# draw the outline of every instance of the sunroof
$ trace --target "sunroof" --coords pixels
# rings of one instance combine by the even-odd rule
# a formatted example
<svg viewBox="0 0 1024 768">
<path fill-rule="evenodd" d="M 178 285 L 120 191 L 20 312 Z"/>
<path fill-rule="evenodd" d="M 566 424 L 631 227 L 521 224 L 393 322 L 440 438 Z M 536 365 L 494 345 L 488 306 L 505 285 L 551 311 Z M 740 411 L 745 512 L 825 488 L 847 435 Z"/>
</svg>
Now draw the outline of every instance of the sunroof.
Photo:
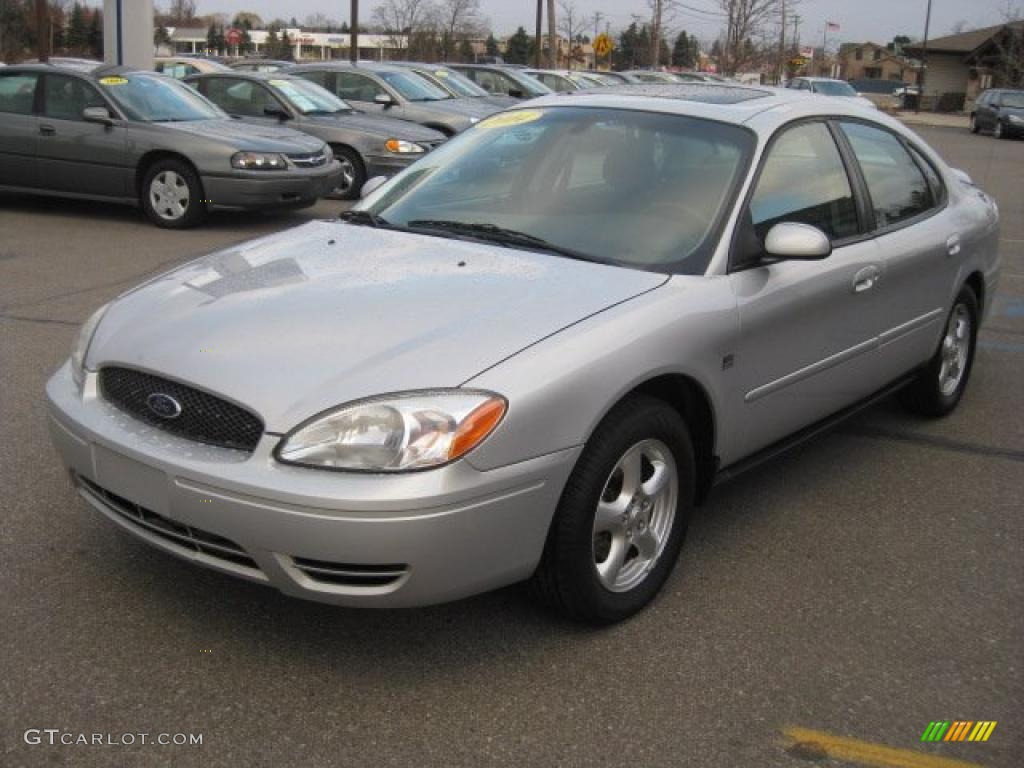
<svg viewBox="0 0 1024 768">
<path fill-rule="evenodd" d="M 665 98 L 728 105 L 771 96 L 771 92 L 759 89 L 708 83 L 651 83 L 649 84 L 627 84 L 607 86 L 575 92 L 579 95 L 600 95 L 608 93 Z"/>
</svg>

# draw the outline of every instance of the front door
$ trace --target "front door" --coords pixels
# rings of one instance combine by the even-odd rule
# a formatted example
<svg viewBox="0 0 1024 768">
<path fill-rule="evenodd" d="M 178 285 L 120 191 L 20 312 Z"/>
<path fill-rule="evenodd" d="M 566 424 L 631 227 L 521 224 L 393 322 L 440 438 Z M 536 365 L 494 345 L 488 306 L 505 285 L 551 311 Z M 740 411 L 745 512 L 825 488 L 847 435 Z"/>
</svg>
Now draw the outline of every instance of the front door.
<svg viewBox="0 0 1024 768">
<path fill-rule="evenodd" d="M 866 237 L 850 178 L 829 126 L 816 120 L 784 128 L 769 147 L 753 193 L 742 216 L 748 248 L 761 249 L 767 232 L 779 222 L 798 222 L 818 227 L 834 242 L 831 256 L 817 261 L 765 261 L 733 271 L 730 277 L 741 321 L 740 341 L 734 357 L 726 419 L 730 422 L 727 434 L 737 436 L 729 455 L 746 456 L 865 397 L 884 384 L 877 353 L 884 265 L 875 242 Z"/>
</svg>

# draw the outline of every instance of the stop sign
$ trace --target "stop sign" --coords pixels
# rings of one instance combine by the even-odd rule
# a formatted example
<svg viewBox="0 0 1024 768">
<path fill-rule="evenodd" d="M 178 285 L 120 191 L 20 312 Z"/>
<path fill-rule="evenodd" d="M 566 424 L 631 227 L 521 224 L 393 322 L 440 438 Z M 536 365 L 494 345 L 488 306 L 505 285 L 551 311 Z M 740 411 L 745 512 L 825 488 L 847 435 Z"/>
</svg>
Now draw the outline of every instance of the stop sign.
<svg viewBox="0 0 1024 768">
<path fill-rule="evenodd" d="M 243 33 L 240 29 L 232 27 L 225 32 L 225 42 L 231 46 L 236 46 L 242 43 L 243 37 Z"/>
</svg>

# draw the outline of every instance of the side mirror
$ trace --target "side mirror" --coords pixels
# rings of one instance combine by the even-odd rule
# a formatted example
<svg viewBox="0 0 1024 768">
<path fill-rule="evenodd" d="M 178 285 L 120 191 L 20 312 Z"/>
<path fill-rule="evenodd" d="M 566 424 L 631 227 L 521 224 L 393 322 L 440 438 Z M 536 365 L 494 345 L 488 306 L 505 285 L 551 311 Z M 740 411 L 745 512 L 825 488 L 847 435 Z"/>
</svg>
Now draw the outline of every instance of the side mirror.
<svg viewBox="0 0 1024 768">
<path fill-rule="evenodd" d="M 827 235 L 818 228 L 806 224 L 791 222 L 784 222 L 775 225 L 770 229 L 765 239 L 765 251 L 769 256 L 786 260 L 819 260 L 827 258 L 832 252 L 831 242 Z"/>
<path fill-rule="evenodd" d="M 282 108 L 278 106 L 268 106 L 264 108 L 264 115 L 271 117 L 276 117 L 282 121 L 290 119 L 291 116 Z"/>
<path fill-rule="evenodd" d="M 382 176 L 376 176 L 367 180 L 364 184 L 361 190 L 360 197 L 364 199 L 366 198 L 388 181 L 388 177 Z"/>
<path fill-rule="evenodd" d="M 394 100 L 390 94 L 384 93 L 379 93 L 374 96 L 373 102 L 377 104 L 385 106 L 390 106 L 394 104 Z"/>
<path fill-rule="evenodd" d="M 83 110 L 82 119 L 87 122 L 96 123 L 108 126 L 113 125 L 113 120 L 109 111 L 106 107 L 87 107 Z"/>
<path fill-rule="evenodd" d="M 521 90 L 517 89 L 513 89 L 508 91 L 508 96 L 515 99 L 522 99 L 525 97 L 525 93 Z"/>
</svg>

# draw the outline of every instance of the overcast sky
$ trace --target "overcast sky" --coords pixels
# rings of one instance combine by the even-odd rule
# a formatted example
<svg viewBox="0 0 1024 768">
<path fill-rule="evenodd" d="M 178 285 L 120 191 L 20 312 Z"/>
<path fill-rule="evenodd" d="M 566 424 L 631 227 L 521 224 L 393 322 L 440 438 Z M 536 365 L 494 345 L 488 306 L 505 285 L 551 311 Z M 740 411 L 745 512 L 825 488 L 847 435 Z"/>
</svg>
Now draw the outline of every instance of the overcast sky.
<svg viewBox="0 0 1024 768">
<path fill-rule="evenodd" d="M 923 34 L 927 0 L 801 0 L 796 10 L 801 17 L 800 36 L 803 42 L 818 44 L 822 37 L 824 21 L 829 20 L 842 26 L 839 34 L 830 33 L 830 40 L 851 41 L 872 40 L 885 43 L 898 33 L 920 38 Z M 348 20 L 349 0 L 197 0 L 199 13 L 224 12 L 231 14 L 244 10 L 257 11 L 264 19 L 296 17 L 301 22 L 307 15 L 319 12 L 340 20 Z M 964 21 L 972 28 L 998 23 L 1008 0 L 932 0 L 931 38 L 948 34 L 957 22 Z M 531 32 L 534 27 L 536 0 L 481 0 L 482 7 L 498 34 L 508 34 L 521 24 Z M 633 14 L 649 15 L 647 0 L 569 0 L 582 14 L 592 17 L 595 12 L 601 12 L 613 30 L 629 25 Z M 680 0 L 686 7 L 679 8 L 672 23 L 672 32 L 683 29 L 707 39 L 715 38 L 721 26 L 713 14 L 690 9 L 715 10 L 719 0 Z M 361 0 L 361 16 L 365 21 L 371 18 L 374 0 Z M 1020 10 L 1024 10 L 1024 0 L 1012 0 Z M 156 0 L 158 5 L 166 4 L 166 0 Z"/>
</svg>

